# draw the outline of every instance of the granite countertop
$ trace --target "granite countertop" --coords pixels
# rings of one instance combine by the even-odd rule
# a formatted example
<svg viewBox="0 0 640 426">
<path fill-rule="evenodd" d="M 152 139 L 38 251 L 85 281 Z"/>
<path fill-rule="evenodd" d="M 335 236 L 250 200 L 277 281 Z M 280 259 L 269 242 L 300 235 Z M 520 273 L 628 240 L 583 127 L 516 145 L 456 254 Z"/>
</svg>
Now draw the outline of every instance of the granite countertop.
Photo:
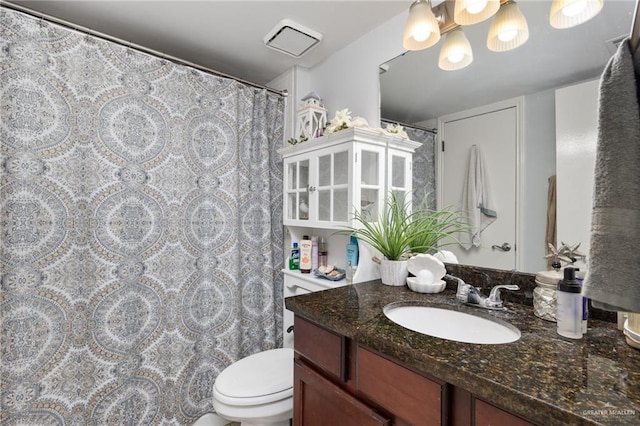
<svg viewBox="0 0 640 426">
<path fill-rule="evenodd" d="M 491 311 L 464 305 L 455 301 L 455 292 L 448 290 L 439 294 L 422 294 L 411 291 L 408 287 L 392 287 L 373 281 L 284 299 L 286 307 L 300 317 L 307 319 L 422 372 L 467 390 L 478 397 L 541 425 L 593 424 L 616 425 L 640 425 L 640 351 L 627 345 L 622 334 L 613 323 L 590 319 L 588 333 L 580 340 L 567 339 L 556 334 L 556 324 L 535 317 L 532 307 L 515 303 L 507 303 L 508 311 Z M 522 337 L 516 342 L 497 345 L 485 345 L 462 343 L 432 337 L 408 330 L 390 321 L 381 310 L 390 302 L 406 302 L 458 310 L 482 316 L 492 316 L 511 323 L 521 331 Z"/>
</svg>

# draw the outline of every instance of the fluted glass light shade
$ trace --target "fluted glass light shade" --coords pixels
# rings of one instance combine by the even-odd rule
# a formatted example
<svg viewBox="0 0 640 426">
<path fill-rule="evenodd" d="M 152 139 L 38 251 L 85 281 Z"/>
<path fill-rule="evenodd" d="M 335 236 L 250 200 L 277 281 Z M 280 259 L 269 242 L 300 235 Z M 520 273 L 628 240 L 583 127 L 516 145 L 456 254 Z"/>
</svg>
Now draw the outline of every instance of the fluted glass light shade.
<svg viewBox="0 0 640 426">
<path fill-rule="evenodd" d="M 440 38 L 440 29 L 436 18 L 431 8 L 430 1 L 418 0 L 411 5 L 407 22 L 404 29 L 403 40 L 403 47 L 408 50 L 421 50 L 432 46 L 438 42 Z"/>
<path fill-rule="evenodd" d="M 501 6 L 490 27 L 487 40 L 487 47 L 492 51 L 500 52 L 514 49 L 522 45 L 528 40 L 529 36 L 528 26 L 525 18 L 515 2 L 509 1 Z"/>
<path fill-rule="evenodd" d="M 457 28 L 447 33 L 445 41 L 440 51 L 439 58 L 439 67 L 444 70 L 448 71 L 461 69 L 469 65 L 473 60 L 473 56 L 471 46 L 466 36 L 461 28 Z"/>
<path fill-rule="evenodd" d="M 470 25 L 481 22 L 493 16 L 500 9 L 500 0 L 456 0 L 454 10 L 454 21 L 459 25 Z"/>
<path fill-rule="evenodd" d="M 597 15 L 603 7 L 604 0 L 554 0 L 551 5 L 550 18 L 550 23 L 552 27 L 561 29 L 573 27 L 587 21 Z"/>
</svg>

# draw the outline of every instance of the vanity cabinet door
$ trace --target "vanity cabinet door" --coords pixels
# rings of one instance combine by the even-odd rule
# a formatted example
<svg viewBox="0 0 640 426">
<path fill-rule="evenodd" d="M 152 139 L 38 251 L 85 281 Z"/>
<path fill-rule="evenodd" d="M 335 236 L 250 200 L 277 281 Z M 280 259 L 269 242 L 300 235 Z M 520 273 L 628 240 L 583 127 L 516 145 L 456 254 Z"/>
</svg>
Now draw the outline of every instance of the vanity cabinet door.
<svg viewBox="0 0 640 426">
<path fill-rule="evenodd" d="M 390 420 L 378 413 L 372 408 L 363 403 L 309 367 L 301 359 L 296 359 L 294 363 L 294 412 L 293 425 L 298 426 L 326 426 L 331 425 L 350 426 L 391 425 Z"/>
<path fill-rule="evenodd" d="M 423 425 L 434 426 L 447 424 L 448 402 L 446 384 L 432 380 L 361 347 L 357 347 L 357 361 L 356 384 L 357 390 L 373 402 L 394 415 L 396 425 Z"/>
<path fill-rule="evenodd" d="M 346 337 L 335 334 L 325 329 L 295 315 L 294 322 L 294 331 L 295 335 L 294 344 L 294 348 L 297 353 L 306 358 L 309 362 L 318 367 L 325 373 L 329 374 L 339 381 L 346 381 L 347 370 L 346 363 Z"/>
<path fill-rule="evenodd" d="M 474 426 L 533 426 L 535 425 L 519 417 L 481 400 L 476 398 L 474 402 L 475 407 L 474 411 Z"/>
</svg>

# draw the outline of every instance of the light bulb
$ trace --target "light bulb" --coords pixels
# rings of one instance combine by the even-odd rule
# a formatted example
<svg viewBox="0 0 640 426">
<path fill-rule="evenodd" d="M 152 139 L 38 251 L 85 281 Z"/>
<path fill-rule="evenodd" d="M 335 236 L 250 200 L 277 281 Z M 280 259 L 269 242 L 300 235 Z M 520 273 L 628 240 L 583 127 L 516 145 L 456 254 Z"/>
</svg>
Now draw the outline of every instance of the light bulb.
<svg viewBox="0 0 640 426">
<path fill-rule="evenodd" d="M 562 9 L 562 11 L 563 15 L 571 17 L 571 16 L 575 16 L 583 12 L 586 8 L 587 4 L 586 0 L 578 0 L 569 4 Z"/>
<path fill-rule="evenodd" d="M 455 49 L 454 49 L 448 54 L 447 59 L 452 63 L 459 63 L 464 57 L 464 53 L 461 48 L 457 48 Z"/>
<path fill-rule="evenodd" d="M 430 36 L 431 32 L 431 26 L 425 23 L 420 25 L 415 25 L 413 33 L 413 37 L 417 42 L 421 42 L 425 40 Z"/>
<path fill-rule="evenodd" d="M 468 0 L 466 5 L 466 9 L 468 13 L 473 14 L 477 14 L 481 12 L 486 8 L 487 4 L 487 0 Z"/>
<path fill-rule="evenodd" d="M 501 31 L 498 35 L 498 39 L 503 42 L 507 42 L 514 39 L 518 34 L 518 30 L 516 29 L 508 29 Z"/>
</svg>

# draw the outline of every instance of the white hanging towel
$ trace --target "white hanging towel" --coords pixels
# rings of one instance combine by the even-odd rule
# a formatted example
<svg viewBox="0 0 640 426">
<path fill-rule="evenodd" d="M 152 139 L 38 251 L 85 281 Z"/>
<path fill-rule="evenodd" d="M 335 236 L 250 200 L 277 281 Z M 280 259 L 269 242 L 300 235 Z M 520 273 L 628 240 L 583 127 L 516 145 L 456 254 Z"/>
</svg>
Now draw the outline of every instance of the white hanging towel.
<svg viewBox="0 0 640 426">
<path fill-rule="evenodd" d="M 632 56 L 629 46 L 629 39 L 625 39 L 620 45 L 603 72 L 600 81 L 598 112 L 598 132 L 591 231 L 587 273 L 583 288 L 583 295 L 591 299 L 594 306 L 602 309 L 635 312 L 640 312 L 640 173 L 638 169 L 640 162 L 640 108 L 637 89 L 637 83 L 640 55 Z"/>
<path fill-rule="evenodd" d="M 491 198 L 489 182 L 480 148 L 476 145 L 472 145 L 470 149 L 468 167 L 462 193 L 461 205 L 463 220 L 468 226 L 469 232 L 461 232 L 458 239 L 463 247 L 468 250 L 473 246 L 479 247 L 481 244 L 481 234 L 483 230 L 496 220 L 497 214 Z"/>
</svg>

